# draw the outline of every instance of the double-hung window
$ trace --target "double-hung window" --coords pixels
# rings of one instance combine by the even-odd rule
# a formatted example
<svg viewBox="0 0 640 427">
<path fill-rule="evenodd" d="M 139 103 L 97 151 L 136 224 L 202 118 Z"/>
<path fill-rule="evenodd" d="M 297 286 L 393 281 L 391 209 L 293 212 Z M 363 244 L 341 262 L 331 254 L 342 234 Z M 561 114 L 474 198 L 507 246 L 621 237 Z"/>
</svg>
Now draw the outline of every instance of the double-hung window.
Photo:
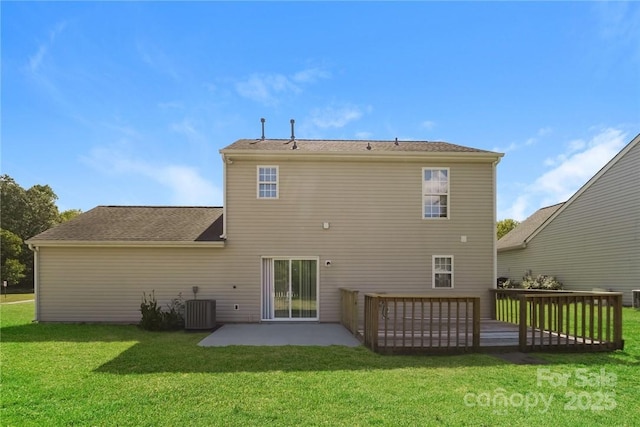
<svg viewBox="0 0 640 427">
<path fill-rule="evenodd" d="M 258 199 L 276 199 L 279 197 L 278 186 L 278 166 L 258 166 L 257 181 L 257 195 Z"/>
<path fill-rule="evenodd" d="M 433 273 L 432 288 L 453 288 L 454 271 L 453 268 L 453 256 L 448 255 L 444 256 L 440 255 L 434 255 L 432 258 L 432 275 Z"/>
<path fill-rule="evenodd" d="M 450 178 L 449 168 L 428 168 L 426 167 L 422 169 L 423 174 L 422 179 L 423 219 L 442 218 L 449 218 L 450 213 L 449 192 L 449 176 Z"/>
</svg>

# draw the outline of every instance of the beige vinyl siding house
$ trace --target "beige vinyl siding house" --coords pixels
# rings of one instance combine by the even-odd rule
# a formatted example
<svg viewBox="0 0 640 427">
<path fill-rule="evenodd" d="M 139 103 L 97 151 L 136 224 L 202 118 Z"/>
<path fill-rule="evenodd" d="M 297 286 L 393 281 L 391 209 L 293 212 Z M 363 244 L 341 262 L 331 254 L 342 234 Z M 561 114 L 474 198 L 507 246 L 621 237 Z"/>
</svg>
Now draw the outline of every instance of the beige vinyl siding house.
<svg viewBox="0 0 640 427">
<path fill-rule="evenodd" d="M 38 321 L 83 321 L 138 322 L 141 294 L 153 290 L 162 304 L 179 294 L 192 299 L 191 286 L 199 286 L 198 297 L 217 300 L 217 318 L 223 322 L 302 321 L 339 322 L 340 287 L 372 292 L 482 296 L 482 316 L 489 317 L 489 290 L 495 284 L 495 173 L 501 154 L 444 143 L 375 141 L 239 140 L 221 151 L 224 168 L 224 214 L 216 208 L 199 208 L 209 211 L 210 219 L 220 225 L 219 235 L 210 233 L 197 242 L 197 231 L 180 235 L 177 243 L 139 240 L 135 229 L 129 233 L 133 237 L 116 245 L 97 242 L 91 233 L 84 234 L 87 240 L 68 245 L 61 241 L 75 221 L 83 221 L 92 211 L 29 240 L 37 253 Z M 163 218 L 163 208 L 100 207 L 96 210 L 128 210 L 136 218 L 146 209 Z M 175 215 L 182 216 L 196 208 L 176 208 Z M 157 225 L 147 225 L 151 237 Z M 207 228 L 204 222 L 193 229 Z"/>
<path fill-rule="evenodd" d="M 631 290 L 640 288 L 640 135 L 638 135 L 602 169 L 565 203 L 542 209 L 498 241 L 498 275 L 520 280 L 525 272 L 530 270 L 533 275 L 541 274 L 556 275 L 568 290 L 589 290 L 601 288 L 624 293 L 623 302 L 627 305 L 631 304 Z M 546 215 L 543 221 L 533 228 L 529 221 Z"/>
</svg>

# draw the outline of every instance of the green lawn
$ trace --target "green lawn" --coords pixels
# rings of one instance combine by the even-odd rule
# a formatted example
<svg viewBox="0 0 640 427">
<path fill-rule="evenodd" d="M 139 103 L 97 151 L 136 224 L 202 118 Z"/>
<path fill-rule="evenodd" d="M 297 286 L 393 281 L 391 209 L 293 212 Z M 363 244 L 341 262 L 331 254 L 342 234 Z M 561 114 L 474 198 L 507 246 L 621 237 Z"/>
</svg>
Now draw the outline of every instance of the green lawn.
<svg viewBox="0 0 640 427">
<path fill-rule="evenodd" d="M 151 333 L 129 326 L 33 324 L 33 303 L 1 306 L 1 395 L 0 424 L 12 426 L 99 425 L 138 426 L 210 425 L 474 425 L 576 425 L 640 425 L 638 398 L 640 394 L 640 311 L 624 309 L 625 350 L 613 353 L 560 355 L 537 354 L 551 363 L 545 365 L 512 365 L 488 355 L 418 357 L 376 355 L 364 348 L 322 347 L 252 347 L 200 348 L 195 345 L 206 333 Z"/>
<path fill-rule="evenodd" d="M 34 298 L 34 294 L 32 293 L 22 293 L 20 294 L 2 294 L 0 297 L 0 304 L 5 303 L 33 300 Z"/>
</svg>

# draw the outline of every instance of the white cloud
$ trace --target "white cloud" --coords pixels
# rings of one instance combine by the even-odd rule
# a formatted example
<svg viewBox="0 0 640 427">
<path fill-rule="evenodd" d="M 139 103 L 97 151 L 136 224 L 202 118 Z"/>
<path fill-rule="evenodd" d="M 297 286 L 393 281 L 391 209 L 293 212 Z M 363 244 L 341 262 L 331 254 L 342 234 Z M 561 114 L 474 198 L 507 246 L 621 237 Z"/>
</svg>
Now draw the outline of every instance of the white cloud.
<svg viewBox="0 0 640 427">
<path fill-rule="evenodd" d="M 280 74 L 264 75 L 254 74 L 246 80 L 236 84 L 236 90 L 241 96 L 266 105 L 274 105 L 278 103 L 277 95 L 288 92 L 292 92 L 296 93 L 300 91 L 300 88 L 289 80 L 286 76 Z"/>
<path fill-rule="evenodd" d="M 271 106 L 279 104 L 281 96 L 301 93 L 303 89 L 303 85 L 313 83 L 322 78 L 328 78 L 330 74 L 320 69 L 312 68 L 297 72 L 290 76 L 282 74 L 252 74 L 247 79 L 237 82 L 235 86 L 237 93 L 246 98 L 267 105 Z"/>
<path fill-rule="evenodd" d="M 55 26 L 49 33 L 47 40 L 39 45 L 37 50 L 34 54 L 29 57 L 27 67 L 30 72 L 35 74 L 39 72 L 41 68 L 44 59 L 50 49 L 53 45 L 58 35 L 62 33 L 66 27 L 66 22 L 58 22 Z"/>
<path fill-rule="evenodd" d="M 538 143 L 540 137 L 544 137 L 552 132 L 552 129 L 549 127 L 543 127 L 538 130 L 535 137 L 528 138 L 523 142 L 512 142 L 506 147 L 494 147 L 492 151 L 500 152 L 505 153 L 512 152 L 520 149 L 524 147 L 532 146 Z"/>
<path fill-rule="evenodd" d="M 199 138 L 199 134 L 191 120 L 185 117 L 182 121 L 175 123 L 170 124 L 170 129 L 175 132 L 183 134 L 190 138 Z"/>
<path fill-rule="evenodd" d="M 176 62 L 165 53 L 164 50 L 153 43 L 149 43 L 141 41 L 137 41 L 136 46 L 141 60 L 155 71 L 166 74 L 176 81 L 180 81 L 181 77 L 176 66 Z"/>
<path fill-rule="evenodd" d="M 511 206 L 507 209 L 500 215 L 500 219 L 504 219 L 509 218 L 514 219 L 520 221 L 524 220 L 527 216 L 527 211 L 529 203 L 527 196 L 518 196 Z"/>
<path fill-rule="evenodd" d="M 505 212 L 507 217 L 522 220 L 533 211 L 542 207 L 567 200 L 583 185 L 590 179 L 625 146 L 627 134 L 621 130 L 609 128 L 601 131 L 588 141 L 574 140 L 568 142 L 566 152 L 559 155 L 553 159 L 546 159 L 545 164 L 554 168 L 537 177 L 534 182 L 526 187 L 512 205 Z"/>
<path fill-rule="evenodd" d="M 310 120 L 312 124 L 318 128 L 324 129 L 329 128 L 341 128 L 353 121 L 360 119 L 363 115 L 363 109 L 359 107 L 351 105 L 344 105 L 342 106 L 331 106 L 320 109 L 316 109 L 312 110 Z"/>
<path fill-rule="evenodd" d="M 292 80 L 293 80 L 299 83 L 313 83 L 321 79 L 326 79 L 331 76 L 329 72 L 325 70 L 317 68 L 310 68 L 296 73 L 292 76 Z"/>
<path fill-rule="evenodd" d="M 640 60 L 640 43 L 637 42 L 640 38 L 640 10 L 634 2 L 620 1 L 616 2 L 608 1 L 606 2 L 593 2 L 592 7 L 595 12 L 597 28 L 601 39 L 606 43 L 607 47 L 613 51 L 617 51 L 626 56 L 630 57 L 636 61 Z"/>
<path fill-rule="evenodd" d="M 428 130 L 432 130 L 436 125 L 437 124 L 433 121 L 427 120 L 425 122 L 424 120 L 421 124 L 422 127 Z"/>
<path fill-rule="evenodd" d="M 134 158 L 127 154 L 125 147 L 97 147 L 92 150 L 89 155 L 81 159 L 86 163 L 101 172 L 111 175 L 137 175 L 151 180 L 167 188 L 170 192 L 171 203 L 181 205 L 209 205 L 222 198 L 222 191 L 209 181 L 202 177 L 196 168 L 184 165 L 160 164 L 155 164 Z"/>
<path fill-rule="evenodd" d="M 149 174 L 149 176 L 172 190 L 174 203 L 185 205 L 210 205 L 214 200 L 218 200 L 222 198 L 221 192 L 210 182 L 201 176 L 195 168 L 181 165 L 166 165 Z"/>
</svg>

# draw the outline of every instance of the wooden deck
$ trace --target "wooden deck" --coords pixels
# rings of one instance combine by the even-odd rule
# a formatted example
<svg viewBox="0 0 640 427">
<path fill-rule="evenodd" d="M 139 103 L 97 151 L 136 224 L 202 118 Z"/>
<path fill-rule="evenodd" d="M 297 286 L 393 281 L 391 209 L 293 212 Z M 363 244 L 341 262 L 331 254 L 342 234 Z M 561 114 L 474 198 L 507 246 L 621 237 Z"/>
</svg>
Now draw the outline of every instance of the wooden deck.
<svg viewBox="0 0 640 427">
<path fill-rule="evenodd" d="M 378 352 L 388 354 L 442 353 L 491 352 L 505 352 L 520 351 L 520 337 L 519 325 L 509 323 L 496 320 L 482 319 L 480 325 L 479 348 L 472 347 L 473 335 L 470 331 L 459 331 L 454 328 L 447 331 L 446 324 L 437 324 L 434 332 L 424 331 L 419 331 L 392 332 L 378 331 Z M 572 336 L 536 329 L 528 327 L 527 332 L 527 346 L 531 348 L 538 347 L 542 350 L 546 346 L 554 346 L 559 350 L 563 348 L 568 351 L 582 351 L 585 345 L 592 346 L 603 345 L 603 351 L 605 343 L 594 340 L 577 338 Z M 359 329 L 357 335 L 361 340 L 364 336 L 364 329 Z"/>
<path fill-rule="evenodd" d="M 342 324 L 374 351 L 385 354 L 424 354 L 517 351 L 527 352 L 535 351 L 580 352 L 609 351 L 623 348 L 622 331 L 622 294 L 609 292 L 534 291 L 524 290 L 495 290 L 490 294 L 494 300 L 494 319 L 480 319 L 480 297 L 368 294 L 364 295 L 364 318 L 362 324 L 358 318 L 358 291 L 342 289 Z"/>
</svg>

